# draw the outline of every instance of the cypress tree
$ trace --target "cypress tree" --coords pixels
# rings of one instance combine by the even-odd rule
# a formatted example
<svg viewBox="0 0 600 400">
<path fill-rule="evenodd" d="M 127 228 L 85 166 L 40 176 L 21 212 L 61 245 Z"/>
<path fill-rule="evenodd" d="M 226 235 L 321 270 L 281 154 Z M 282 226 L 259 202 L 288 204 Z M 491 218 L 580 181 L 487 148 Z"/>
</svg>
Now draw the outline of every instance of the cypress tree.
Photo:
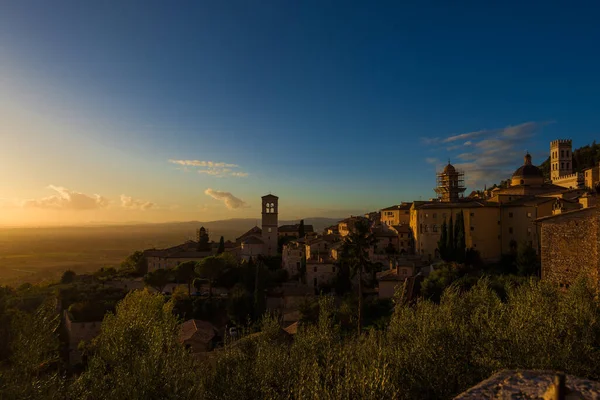
<svg viewBox="0 0 600 400">
<path fill-rule="evenodd" d="M 217 254 L 222 254 L 225 250 L 224 237 L 222 236 L 221 235 L 219 245 L 218 247 Z"/>
<path fill-rule="evenodd" d="M 300 221 L 299 232 L 299 238 L 303 238 L 305 237 L 305 233 L 304 220 L 302 220 Z"/>
<path fill-rule="evenodd" d="M 441 233 L 440 238 L 438 242 L 438 250 L 441 258 L 446 261 L 448 256 L 447 251 L 447 240 L 448 242 L 447 234 L 448 236 L 447 225 L 445 218 L 441 227 Z"/>
<path fill-rule="evenodd" d="M 448 231 L 447 238 L 446 253 L 447 251 L 447 260 L 445 261 L 454 261 L 455 240 L 454 239 L 454 229 L 453 218 L 452 213 L 451 213 L 449 222 L 447 230 Z"/>
<path fill-rule="evenodd" d="M 460 262 L 464 262 L 466 249 L 465 227 L 464 224 L 464 215 L 462 210 L 457 216 L 457 220 L 455 224 L 455 235 L 454 235 L 456 243 L 455 250 L 455 261 Z"/>
</svg>

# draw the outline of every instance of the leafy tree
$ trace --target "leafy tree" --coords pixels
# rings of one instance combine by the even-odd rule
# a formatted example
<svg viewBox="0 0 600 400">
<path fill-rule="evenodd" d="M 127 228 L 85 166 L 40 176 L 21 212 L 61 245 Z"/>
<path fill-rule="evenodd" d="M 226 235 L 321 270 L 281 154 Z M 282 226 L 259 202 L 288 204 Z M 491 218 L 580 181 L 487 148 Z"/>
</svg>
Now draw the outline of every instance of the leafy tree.
<svg viewBox="0 0 600 400">
<path fill-rule="evenodd" d="M 166 269 L 157 269 L 157 270 L 150 272 L 144 276 L 144 283 L 148 286 L 153 288 L 159 292 L 162 293 L 165 287 L 169 282 L 171 273 Z"/>
<path fill-rule="evenodd" d="M 203 278 L 207 279 L 209 286 L 209 297 L 212 297 L 212 289 L 213 285 L 225 269 L 226 265 L 225 261 L 222 257 L 218 256 L 211 256 L 205 258 L 198 262 L 195 270 L 198 275 Z"/>
<path fill-rule="evenodd" d="M 304 238 L 305 236 L 305 229 L 304 220 L 302 220 L 300 221 L 299 230 L 299 238 Z"/>
<path fill-rule="evenodd" d="M 188 294 L 192 295 L 191 294 L 191 290 L 192 282 L 196 276 L 195 272 L 196 264 L 198 264 L 194 261 L 187 261 L 180 264 L 176 267 L 175 271 L 178 281 L 182 281 L 186 283 L 188 287 Z"/>
<path fill-rule="evenodd" d="M 100 335 L 94 340 L 90 349 L 91 355 L 87 368 L 73 384 L 69 398 L 90 399 L 110 398 L 117 399 L 177 399 L 193 399 L 199 396 L 192 358 L 178 339 L 180 327 L 179 322 L 173 313 L 173 302 L 164 303 L 163 296 L 145 291 L 136 291 L 128 294 L 118 306 L 115 314 L 108 314 L 103 321 Z"/>
<path fill-rule="evenodd" d="M 223 235 L 222 237 L 221 235 L 217 252 L 217 254 L 221 254 L 224 253 L 225 249 L 225 244 Z"/>
<path fill-rule="evenodd" d="M 429 274 L 429 276 L 421 283 L 421 294 L 424 298 L 439 302 L 443 291 L 459 278 L 459 274 L 456 268 L 451 264 L 445 264 Z"/>
<path fill-rule="evenodd" d="M 362 280 L 363 274 L 370 271 L 372 267 L 372 263 L 370 261 L 368 252 L 370 247 L 376 243 L 376 238 L 370 230 L 370 225 L 368 221 L 360 219 L 356 222 L 352 231 L 344 238 L 342 254 L 346 259 L 345 261 L 350 268 L 354 276 L 358 275 L 358 301 L 357 330 L 360 335 L 362 328 L 362 302 L 363 292 L 362 288 L 363 284 Z"/>
<path fill-rule="evenodd" d="M 73 282 L 76 276 L 76 274 L 75 272 L 71 270 L 66 270 L 62 275 L 60 281 L 62 284 L 66 284 L 71 283 Z"/>
<path fill-rule="evenodd" d="M 138 276 L 142 276 L 146 274 L 148 270 L 147 260 L 142 251 L 136 251 L 128 256 L 121 264 L 120 268 L 122 271 L 130 273 Z"/>
<path fill-rule="evenodd" d="M 196 290 L 196 292 L 199 292 L 201 288 L 203 281 L 203 280 L 199 278 L 195 278 L 193 281 L 193 285 Z"/>
<path fill-rule="evenodd" d="M 521 243 L 518 247 L 517 259 L 516 259 L 518 271 L 519 275 L 526 276 L 537 275 L 539 270 L 539 263 L 537 254 L 533 247 L 525 243 Z"/>
<path fill-rule="evenodd" d="M 10 399 L 64 398 L 65 379 L 58 373 L 58 367 L 60 362 L 58 329 L 60 325 L 60 317 L 57 313 L 51 301 L 47 300 L 32 313 L 16 311 L 11 328 L 11 334 L 12 340 L 10 344 L 11 354 L 7 369 L 0 369 L 0 397 Z"/>
</svg>

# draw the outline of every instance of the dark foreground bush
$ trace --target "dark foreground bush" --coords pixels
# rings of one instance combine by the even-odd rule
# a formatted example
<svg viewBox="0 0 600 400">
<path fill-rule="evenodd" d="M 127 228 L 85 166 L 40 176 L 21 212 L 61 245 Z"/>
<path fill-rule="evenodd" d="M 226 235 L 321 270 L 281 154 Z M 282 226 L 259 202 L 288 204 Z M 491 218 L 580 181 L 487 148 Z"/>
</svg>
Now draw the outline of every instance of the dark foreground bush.
<svg viewBox="0 0 600 400">
<path fill-rule="evenodd" d="M 565 294 L 548 285 L 534 280 L 507 291 L 504 303 L 484 279 L 463 293 L 456 286 L 446 290 L 439 304 L 424 300 L 412 306 L 397 306 L 389 324 L 383 331 L 371 331 L 361 336 L 343 334 L 332 318 L 334 305 L 330 297 L 321 297 L 318 323 L 300 328 L 292 343 L 284 338 L 275 318 L 264 317 L 263 332 L 242 339 L 211 354 L 210 358 L 197 362 L 184 352 L 176 340 L 176 324 L 170 316 L 170 306 L 162 307 L 158 296 L 145 292 L 130 294 L 119 307 L 116 317 L 107 318 L 90 363 L 90 369 L 74 382 L 66 381 L 64 387 L 76 398 L 98 399 L 108 392 L 115 398 L 148 399 L 160 398 L 239 399 L 448 399 L 489 376 L 496 370 L 507 368 L 556 369 L 575 375 L 596 380 L 600 378 L 600 307 L 594 292 L 582 280 Z M 15 385 L 27 383 L 10 382 Z"/>
</svg>

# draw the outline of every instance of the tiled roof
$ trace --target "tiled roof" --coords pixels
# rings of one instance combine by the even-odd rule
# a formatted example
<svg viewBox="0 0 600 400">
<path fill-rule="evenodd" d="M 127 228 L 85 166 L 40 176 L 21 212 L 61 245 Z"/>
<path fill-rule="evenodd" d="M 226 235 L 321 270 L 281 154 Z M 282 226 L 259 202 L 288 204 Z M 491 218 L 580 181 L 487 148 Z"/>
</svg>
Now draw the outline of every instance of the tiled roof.
<svg viewBox="0 0 600 400">
<path fill-rule="evenodd" d="M 251 236 L 247 238 L 241 243 L 252 245 L 253 244 L 264 244 L 263 240 L 255 236 Z"/>
<path fill-rule="evenodd" d="M 242 240 L 243 239 L 249 236 L 254 235 L 261 235 L 262 233 L 262 229 L 257 226 L 255 226 L 245 233 L 236 239 L 236 241 Z"/>
<path fill-rule="evenodd" d="M 412 230 L 408 224 L 403 224 L 405 225 L 396 225 L 391 227 L 399 233 L 412 233 Z"/>
<path fill-rule="evenodd" d="M 493 207 L 498 207 L 498 203 L 493 202 L 489 202 L 481 200 L 475 201 L 470 199 L 468 200 L 465 199 L 465 201 L 451 202 L 430 202 L 417 206 L 417 209 L 431 209 L 454 208 L 470 208 Z"/>
<path fill-rule="evenodd" d="M 299 232 L 300 226 L 300 224 L 294 224 L 292 225 L 283 225 L 278 227 L 278 232 L 289 232 L 294 233 Z M 314 232 L 313 225 L 304 225 L 304 229 L 305 233 Z"/>
<path fill-rule="evenodd" d="M 411 207 L 413 203 L 411 202 L 407 203 L 402 203 L 398 205 L 391 206 L 386 208 L 384 208 L 380 211 L 402 210 L 409 210 Z"/>
<path fill-rule="evenodd" d="M 203 342 L 208 342 L 216 336 L 217 330 L 212 324 L 206 321 L 200 320 L 192 319 L 184 322 L 181 326 L 179 338 L 180 342 L 183 342 L 188 340 L 195 336 L 199 338 Z"/>
<path fill-rule="evenodd" d="M 328 234 L 330 235 L 325 235 L 319 236 L 315 238 L 307 240 L 305 244 L 311 245 L 315 243 L 322 242 L 324 241 L 329 243 L 333 243 L 338 241 L 339 239 L 337 235 L 336 235 Z"/>
</svg>

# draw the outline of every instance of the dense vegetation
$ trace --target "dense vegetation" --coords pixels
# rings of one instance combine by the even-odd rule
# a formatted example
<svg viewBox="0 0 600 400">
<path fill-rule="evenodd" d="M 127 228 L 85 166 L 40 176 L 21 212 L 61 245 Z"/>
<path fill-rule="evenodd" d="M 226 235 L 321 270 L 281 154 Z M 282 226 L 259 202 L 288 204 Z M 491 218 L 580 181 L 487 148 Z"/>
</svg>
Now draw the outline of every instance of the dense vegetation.
<svg viewBox="0 0 600 400">
<path fill-rule="evenodd" d="M 80 376 L 66 376 L 59 361 L 58 318 L 52 306 L 44 302 L 33 312 L 13 310 L 11 335 L 0 338 L 9 345 L 1 360 L 0 379 L 0 398 L 163 399 L 221 399 L 324 398 L 445 399 L 453 396 L 502 368 L 534 368 L 563 370 L 571 374 L 600 380 L 600 301 L 585 281 L 581 281 L 564 294 L 553 287 L 533 279 L 520 286 L 508 285 L 505 300 L 501 299 L 486 279 L 481 279 L 470 290 L 462 291 L 456 286 L 447 287 L 438 303 L 424 299 L 410 305 L 398 298 L 390 323 L 378 330 L 372 328 L 360 335 L 340 329 L 339 310 L 329 296 L 321 297 L 317 323 L 302 325 L 292 341 L 283 335 L 275 318 L 269 315 L 262 319 L 262 333 L 244 338 L 212 353 L 210 358 L 201 360 L 191 357 L 177 341 L 178 321 L 173 312 L 174 300 L 166 302 L 164 296 L 144 291 L 131 292 L 117 307 L 116 313 L 105 316 L 101 333 L 90 347 L 88 368 Z M 1 317 L 6 318 L 6 300 L 12 296 L 3 292 Z"/>
</svg>

